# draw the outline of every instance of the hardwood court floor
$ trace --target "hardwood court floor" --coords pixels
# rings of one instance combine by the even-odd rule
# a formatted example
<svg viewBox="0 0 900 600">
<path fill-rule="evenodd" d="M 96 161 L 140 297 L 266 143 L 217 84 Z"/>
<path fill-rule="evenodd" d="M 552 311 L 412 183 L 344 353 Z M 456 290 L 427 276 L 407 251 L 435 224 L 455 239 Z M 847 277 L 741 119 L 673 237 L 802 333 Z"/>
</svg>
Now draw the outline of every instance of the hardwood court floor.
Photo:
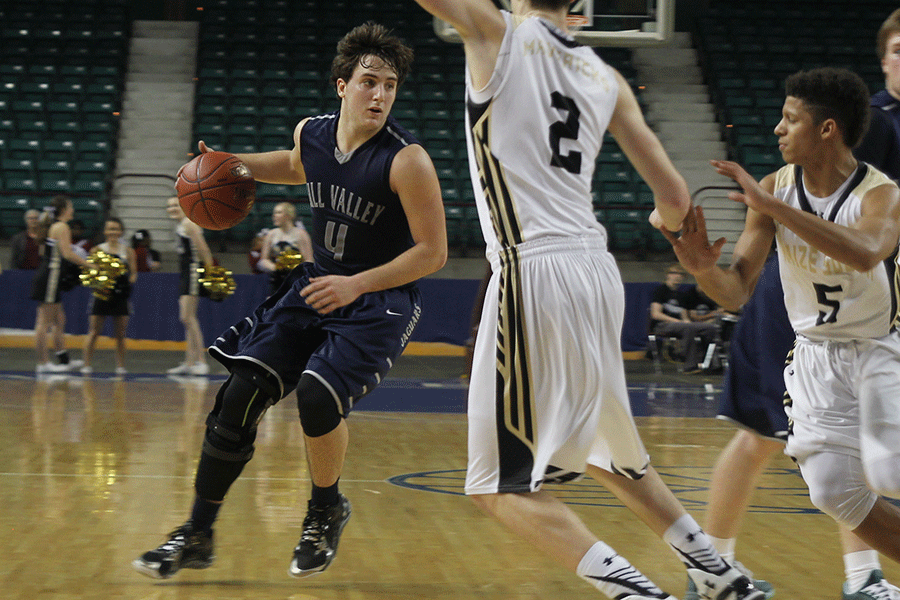
<svg viewBox="0 0 900 600">
<path fill-rule="evenodd" d="M 299 581 L 287 575 L 288 562 L 300 532 L 309 488 L 300 427 L 291 397 L 271 410 L 261 424 L 255 456 L 231 491 L 216 528 L 218 561 L 207 571 L 184 571 L 162 583 L 139 575 L 129 565 L 137 555 L 160 544 L 171 529 L 185 520 L 192 498 L 192 477 L 203 433 L 203 423 L 221 379 L 198 378 L 178 380 L 136 375 L 119 381 L 104 378 L 58 377 L 36 381 L 30 373 L 0 373 L 0 599 L 47 599 L 224 600 L 237 599 L 329 600 L 448 599 L 510 600 L 600 598 L 600 594 L 483 516 L 461 493 L 466 457 L 464 414 L 359 410 L 350 416 L 351 444 L 341 487 L 353 504 L 353 516 L 343 534 L 337 558 L 326 573 Z M 737 549 L 740 560 L 777 586 L 777 599 L 839 599 L 843 572 L 835 525 L 810 506 L 803 483 L 789 459 L 779 456 L 765 476 Z M 709 396 L 719 383 L 699 380 L 693 396 L 678 396 L 662 382 L 648 394 L 648 381 L 633 385 L 653 415 L 637 419 L 656 467 L 690 511 L 701 520 L 711 465 L 734 429 L 709 417 L 660 416 L 673 406 L 710 412 Z M 594 531 L 667 590 L 681 598 L 686 572 L 670 550 L 605 490 L 587 480 L 557 488 Z M 410 403 L 423 387 L 397 385 L 392 393 Z M 887 575 L 900 583 L 900 570 L 884 559 Z M 425 388 L 455 384 L 430 381 Z"/>
</svg>

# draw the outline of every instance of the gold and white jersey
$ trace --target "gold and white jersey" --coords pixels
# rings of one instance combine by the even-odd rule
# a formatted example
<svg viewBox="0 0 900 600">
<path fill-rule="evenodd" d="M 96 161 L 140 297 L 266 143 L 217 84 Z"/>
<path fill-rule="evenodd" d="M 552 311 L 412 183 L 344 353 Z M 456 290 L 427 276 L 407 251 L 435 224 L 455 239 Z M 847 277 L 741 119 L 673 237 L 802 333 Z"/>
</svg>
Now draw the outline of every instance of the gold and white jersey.
<svg viewBox="0 0 900 600">
<path fill-rule="evenodd" d="M 547 21 L 536 17 L 522 19 L 504 11 L 507 28 L 493 74 L 484 89 L 474 90 L 467 72 L 467 142 L 471 175 L 488 257 L 521 243 L 549 237 L 605 236 L 605 231 L 593 214 L 591 188 L 596 159 L 617 100 L 618 84 L 613 71 L 591 48 L 580 44 Z"/>
<path fill-rule="evenodd" d="M 797 333 L 815 341 L 881 338 L 894 330 L 898 322 L 898 297 L 900 285 L 896 250 L 884 261 L 868 272 L 859 272 L 813 248 L 792 231 L 775 221 L 779 264 L 784 291 L 785 303 L 792 326 Z M 776 174 L 774 195 L 790 205 L 840 225 L 851 226 L 860 219 L 862 199 L 869 190 L 882 185 L 895 185 L 886 175 L 861 161 L 856 171 L 828 198 L 818 198 L 810 195 L 802 184 L 802 169 L 795 165 L 785 165 Z"/>
</svg>

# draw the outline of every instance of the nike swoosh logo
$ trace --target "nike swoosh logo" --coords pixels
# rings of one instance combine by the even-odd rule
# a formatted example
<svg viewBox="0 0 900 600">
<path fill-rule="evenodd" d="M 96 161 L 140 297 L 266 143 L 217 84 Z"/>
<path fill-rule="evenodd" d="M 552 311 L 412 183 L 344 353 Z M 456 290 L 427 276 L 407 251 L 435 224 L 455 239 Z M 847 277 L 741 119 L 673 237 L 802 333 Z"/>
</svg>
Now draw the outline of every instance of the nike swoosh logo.
<svg viewBox="0 0 900 600">
<path fill-rule="evenodd" d="M 402 316 L 402 313 L 394 312 L 392 310 L 388 309 L 387 308 L 386 312 L 388 315 L 397 316 Z"/>
</svg>

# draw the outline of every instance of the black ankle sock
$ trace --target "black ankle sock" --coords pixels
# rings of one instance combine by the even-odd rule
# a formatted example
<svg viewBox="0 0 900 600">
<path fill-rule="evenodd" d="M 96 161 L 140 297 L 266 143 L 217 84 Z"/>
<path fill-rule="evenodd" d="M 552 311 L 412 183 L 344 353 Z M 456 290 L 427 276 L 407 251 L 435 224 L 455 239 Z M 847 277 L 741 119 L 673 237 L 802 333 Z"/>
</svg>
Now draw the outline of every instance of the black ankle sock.
<svg viewBox="0 0 900 600">
<path fill-rule="evenodd" d="M 59 364 L 65 365 L 69 364 L 70 360 L 68 351 L 63 351 L 59 352 L 56 352 L 56 357 Z"/>
<path fill-rule="evenodd" d="M 338 487 L 338 482 L 336 481 L 333 485 L 326 487 L 319 487 L 314 484 L 312 486 L 312 491 L 311 500 L 313 506 L 321 508 L 333 506 L 337 504 L 339 500 Z"/>
<path fill-rule="evenodd" d="M 213 524 L 217 517 L 221 504 L 203 499 L 199 497 L 195 497 L 195 501 L 192 509 L 191 518 L 194 529 L 207 532 L 211 531 Z"/>
</svg>

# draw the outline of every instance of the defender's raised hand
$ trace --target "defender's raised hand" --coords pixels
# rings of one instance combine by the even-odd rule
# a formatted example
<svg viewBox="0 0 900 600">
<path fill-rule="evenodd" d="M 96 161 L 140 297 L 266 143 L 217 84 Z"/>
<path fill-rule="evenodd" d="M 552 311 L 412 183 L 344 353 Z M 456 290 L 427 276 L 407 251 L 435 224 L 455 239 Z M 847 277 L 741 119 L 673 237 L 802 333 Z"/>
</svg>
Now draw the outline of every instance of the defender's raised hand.
<svg viewBox="0 0 900 600">
<path fill-rule="evenodd" d="M 683 223 L 680 235 L 663 228 L 659 229 L 671 244 L 679 261 L 689 273 L 695 276 L 716 266 L 727 238 L 720 238 L 710 246 L 702 207 L 692 206 L 688 212 Z"/>
</svg>

